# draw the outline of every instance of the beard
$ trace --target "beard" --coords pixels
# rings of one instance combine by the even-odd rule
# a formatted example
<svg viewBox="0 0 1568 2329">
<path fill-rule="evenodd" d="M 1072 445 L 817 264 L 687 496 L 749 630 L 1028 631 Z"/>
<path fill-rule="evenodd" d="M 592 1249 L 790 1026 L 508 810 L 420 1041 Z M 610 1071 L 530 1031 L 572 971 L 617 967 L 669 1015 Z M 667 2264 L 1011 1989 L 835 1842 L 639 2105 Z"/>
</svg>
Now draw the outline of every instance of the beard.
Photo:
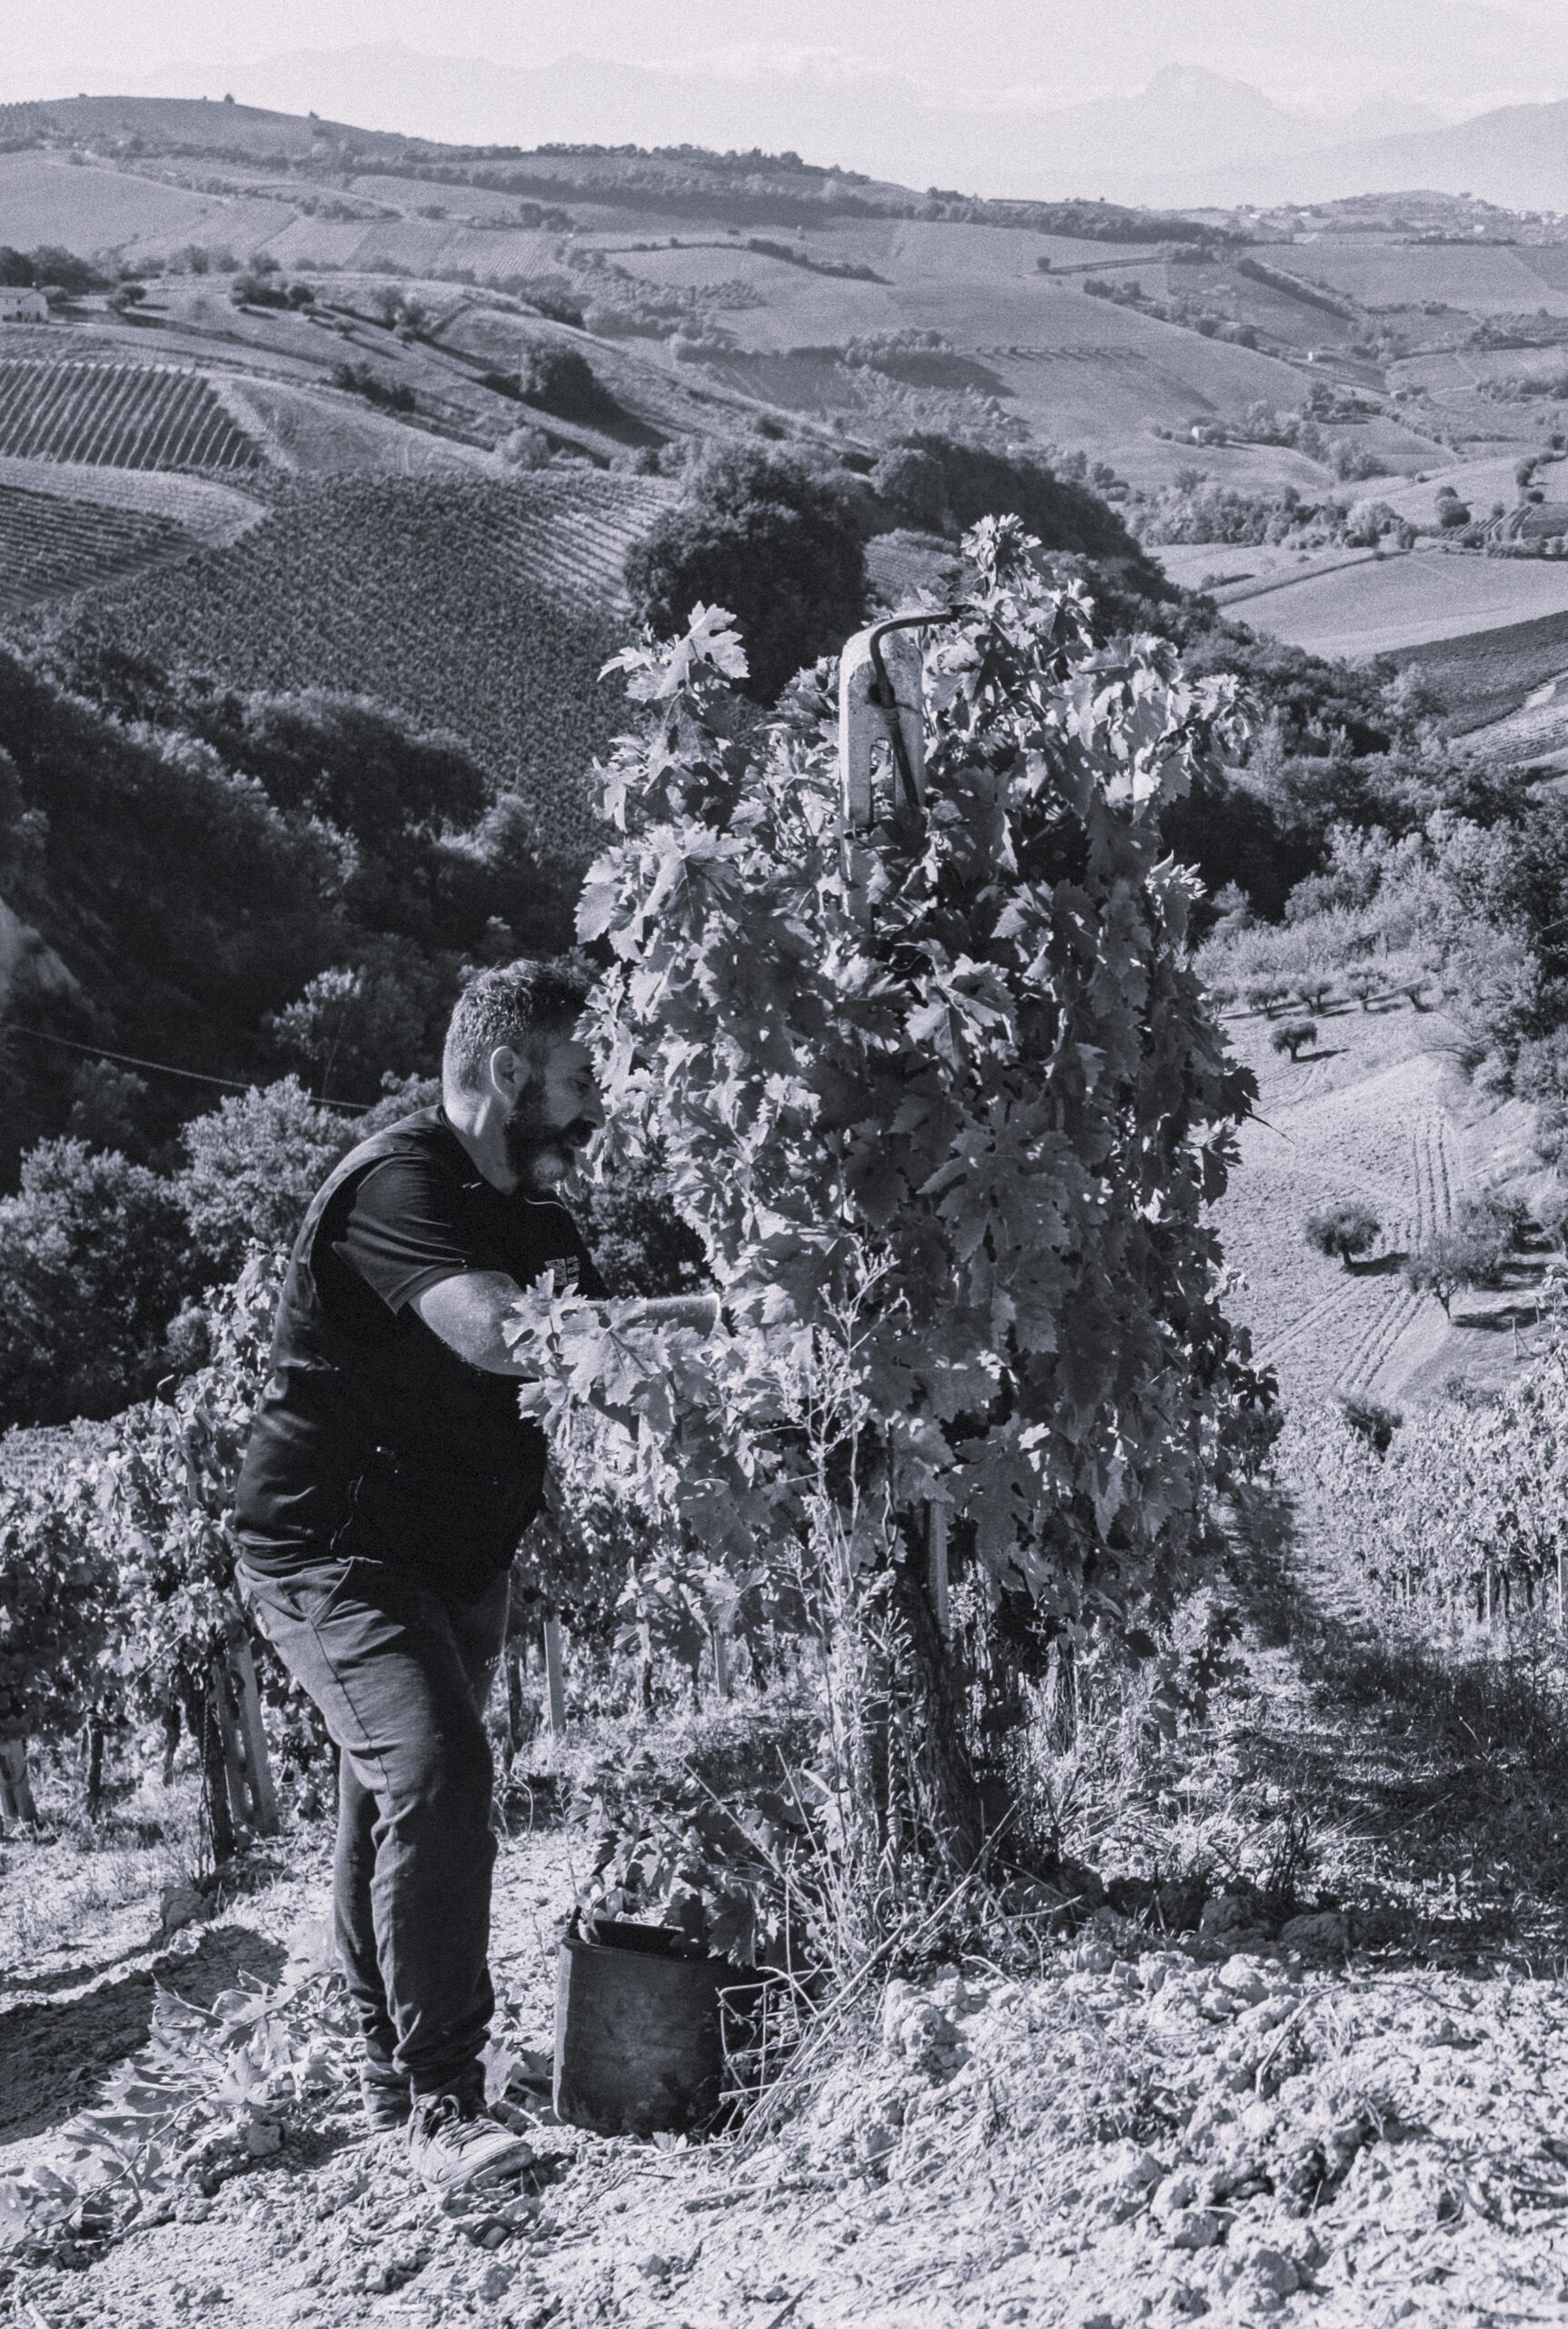
<svg viewBox="0 0 1568 2329">
<path fill-rule="evenodd" d="M 537 1194 L 551 1195 L 559 1184 L 570 1177 L 580 1153 L 598 1128 L 592 1120 L 580 1116 L 562 1125 L 550 1123 L 537 1107 L 530 1094 L 521 1094 L 503 1124 L 503 1132 L 508 1163 L 521 1187 Z"/>
</svg>

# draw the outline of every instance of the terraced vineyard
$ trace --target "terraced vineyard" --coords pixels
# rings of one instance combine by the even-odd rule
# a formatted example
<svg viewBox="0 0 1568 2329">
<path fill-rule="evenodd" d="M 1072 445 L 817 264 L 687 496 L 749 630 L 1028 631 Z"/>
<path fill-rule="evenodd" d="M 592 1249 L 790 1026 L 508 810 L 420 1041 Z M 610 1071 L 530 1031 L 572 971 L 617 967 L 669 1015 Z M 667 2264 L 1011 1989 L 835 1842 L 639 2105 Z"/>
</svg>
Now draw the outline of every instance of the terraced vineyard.
<svg viewBox="0 0 1568 2329">
<path fill-rule="evenodd" d="M 24 359 L 0 361 L 0 455 L 139 469 L 244 470 L 256 467 L 261 458 L 256 447 L 224 407 L 203 375 L 188 369 L 85 362 L 56 363 Z"/>
<path fill-rule="evenodd" d="M 227 686 L 288 691 L 317 687 L 381 698 L 427 726 L 463 736 L 503 785 L 521 788 L 535 811 L 538 838 L 547 848 L 578 855 L 595 841 L 588 768 L 625 719 L 621 689 L 598 681 L 602 663 L 625 637 L 624 616 L 615 612 L 626 549 L 668 495 L 659 481 L 573 469 L 527 474 L 513 479 L 348 478 L 300 481 L 270 517 L 234 544 L 94 596 L 72 615 L 72 630 L 171 667 L 201 671 Z"/>
<path fill-rule="evenodd" d="M 11 613 L 42 600 L 62 596 L 181 554 L 191 548 L 193 537 L 171 519 L 0 484 L 0 613 Z"/>
</svg>

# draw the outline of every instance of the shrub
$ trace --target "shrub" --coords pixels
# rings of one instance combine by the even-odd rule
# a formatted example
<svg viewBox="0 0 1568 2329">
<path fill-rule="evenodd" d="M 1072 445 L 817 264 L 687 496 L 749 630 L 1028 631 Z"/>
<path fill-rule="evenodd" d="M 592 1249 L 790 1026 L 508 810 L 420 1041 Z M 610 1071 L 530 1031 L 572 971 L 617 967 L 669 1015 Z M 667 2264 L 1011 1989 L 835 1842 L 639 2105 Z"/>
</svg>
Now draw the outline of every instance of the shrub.
<svg viewBox="0 0 1568 2329">
<path fill-rule="evenodd" d="M 0 1201 L 0 1426 L 65 1421 L 77 1416 L 106 1416 L 151 1390 L 164 1365 L 164 1333 L 191 1277 L 186 1221 L 170 1185 L 117 1154 L 92 1154 L 79 1139 L 42 1142 L 24 1158 L 19 1194 Z"/>
<path fill-rule="evenodd" d="M 1538 1200 L 1535 1207 L 1536 1216 L 1541 1229 L 1560 1245 L 1568 1248 L 1568 1188 L 1559 1184 L 1543 1198 Z"/>
<path fill-rule="evenodd" d="M 1503 1255 L 1520 1250 L 1525 1244 L 1532 1225 L 1529 1207 L 1520 1196 L 1489 1189 L 1462 1198 L 1457 1209 L 1456 1225 L 1463 1235 L 1494 1247 Z"/>
<path fill-rule="evenodd" d="M 1382 1235 L 1382 1221 L 1366 1206 L 1355 1201 L 1346 1201 L 1309 1215 L 1304 1229 L 1309 1243 L 1325 1256 L 1340 1258 L 1348 1270 L 1353 1260 L 1369 1252 Z"/>
<path fill-rule="evenodd" d="M 1272 1050 L 1282 1056 L 1287 1051 L 1293 1064 L 1302 1047 L 1316 1042 L 1318 1032 L 1316 1024 L 1309 1020 L 1288 1023 L 1277 1030 L 1270 1041 Z"/>
<path fill-rule="evenodd" d="M 859 529 L 841 493 L 784 457 L 739 446 L 712 454 L 695 471 L 685 499 L 660 518 L 628 557 L 627 579 L 639 618 L 662 639 L 684 634 L 696 604 L 722 604 L 734 615 L 748 653 L 750 695 L 772 702 L 789 678 L 821 656 L 835 654 L 864 619 L 866 569 Z"/>
<path fill-rule="evenodd" d="M 193 1120 L 184 1132 L 186 1163 L 173 1183 L 196 1248 L 217 1277 L 236 1275 L 252 1243 L 277 1251 L 288 1247 L 315 1191 L 331 1165 L 359 1135 L 358 1123 L 317 1104 L 294 1076 L 224 1100 L 214 1112 Z"/>
<path fill-rule="evenodd" d="M 521 427 L 508 432 L 498 448 L 503 459 L 512 468 L 531 470 L 545 467 L 551 459 L 550 441 L 543 430 L 534 427 Z"/>
<path fill-rule="evenodd" d="M 410 413 L 417 408 L 414 390 L 405 383 L 390 381 L 379 375 L 367 363 L 343 361 L 333 367 L 333 383 L 341 389 L 359 396 L 384 410 Z"/>
<path fill-rule="evenodd" d="M 1342 1397 L 1338 1404 L 1345 1423 L 1351 1430 L 1363 1439 L 1380 1455 L 1385 1454 L 1392 1445 L 1395 1432 L 1403 1425 L 1403 1416 L 1400 1410 L 1370 1397 L 1352 1394 Z"/>
</svg>

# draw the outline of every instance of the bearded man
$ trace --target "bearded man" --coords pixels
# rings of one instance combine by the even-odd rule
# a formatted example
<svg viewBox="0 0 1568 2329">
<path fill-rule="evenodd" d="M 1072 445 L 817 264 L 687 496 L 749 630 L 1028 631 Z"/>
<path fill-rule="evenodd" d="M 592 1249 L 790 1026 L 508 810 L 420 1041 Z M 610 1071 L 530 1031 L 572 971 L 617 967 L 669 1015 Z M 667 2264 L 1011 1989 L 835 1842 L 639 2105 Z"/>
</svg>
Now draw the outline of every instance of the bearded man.
<svg viewBox="0 0 1568 2329">
<path fill-rule="evenodd" d="M 572 1216 L 553 1193 L 603 1117 L 587 1049 L 574 1039 L 588 983 L 569 966 L 521 963 L 480 973 L 457 1002 L 444 1044 L 442 1102 L 376 1134 L 341 1162 L 315 1198 L 295 1245 L 280 1299 L 267 1382 L 246 1447 L 236 1503 L 239 1588 L 256 1623 L 317 1706 L 340 1754 L 339 1815 L 335 1869 L 336 1938 L 363 2037 L 362 2092 L 373 2130 L 407 2125 L 411 2168 L 436 2189 L 487 2182 L 526 2163 L 527 2143 L 485 2108 L 482 2053 L 495 2001 L 487 1965 L 492 1866 L 491 1760 L 482 1712 L 505 1644 L 510 1559 L 543 1497 L 544 1435 L 518 1411 L 518 1374 L 502 1328 L 521 1291 L 552 1268 L 596 1300 L 605 1294 Z"/>
</svg>

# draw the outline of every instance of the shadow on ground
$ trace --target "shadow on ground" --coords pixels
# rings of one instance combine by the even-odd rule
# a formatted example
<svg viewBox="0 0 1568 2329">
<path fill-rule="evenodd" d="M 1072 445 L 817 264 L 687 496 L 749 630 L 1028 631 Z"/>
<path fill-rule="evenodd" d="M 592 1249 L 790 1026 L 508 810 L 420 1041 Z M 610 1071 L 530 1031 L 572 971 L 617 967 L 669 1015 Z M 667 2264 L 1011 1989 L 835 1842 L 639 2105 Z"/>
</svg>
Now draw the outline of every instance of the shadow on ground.
<svg viewBox="0 0 1568 2329">
<path fill-rule="evenodd" d="M 1295 1668 L 1295 1685 L 1272 1695 L 1261 1676 L 1260 1719 L 1245 1731 L 1246 1761 L 1255 1775 L 1349 1840 L 1357 1936 L 1392 1961 L 1460 1964 L 1529 1959 L 1539 1971 L 1568 1961 L 1568 1709 L 1561 1647 L 1527 1618 L 1508 1640 L 1500 1629 L 1493 1647 L 1448 1643 L 1399 1619 L 1312 1547 L 1286 1495 L 1269 1490 L 1250 1497 L 1231 1567 L 1232 1586 L 1261 1645 Z"/>
<path fill-rule="evenodd" d="M 230 1924 L 204 1931 L 194 1950 L 155 1960 L 136 1971 L 82 1991 L 70 1998 L 26 2001 L 0 2014 L 0 2142 L 10 2142 L 42 2132 L 95 2102 L 102 2082 L 115 2065 L 140 2049 L 149 2034 L 156 1983 L 167 1987 L 187 2001 L 205 2006 L 246 1973 L 269 1983 L 277 1979 L 286 1955 L 282 1946 L 245 1927 Z"/>
</svg>

